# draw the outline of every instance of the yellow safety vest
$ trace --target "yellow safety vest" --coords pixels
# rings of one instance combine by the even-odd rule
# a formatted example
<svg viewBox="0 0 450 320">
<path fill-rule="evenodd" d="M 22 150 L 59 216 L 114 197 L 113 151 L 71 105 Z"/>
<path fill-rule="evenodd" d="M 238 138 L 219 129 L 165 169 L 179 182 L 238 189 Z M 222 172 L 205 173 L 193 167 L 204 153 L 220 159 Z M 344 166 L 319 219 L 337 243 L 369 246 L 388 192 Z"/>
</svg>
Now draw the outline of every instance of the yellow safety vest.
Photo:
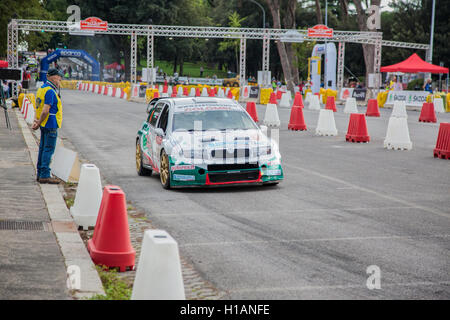
<svg viewBox="0 0 450 320">
<path fill-rule="evenodd" d="M 44 87 L 39 88 L 36 94 L 36 119 L 40 119 L 41 114 L 45 103 L 45 97 L 46 93 L 50 90 L 54 90 L 53 91 L 57 99 L 57 107 L 58 109 L 56 113 L 50 113 L 47 115 L 46 119 L 43 120 L 41 124 L 42 127 L 46 127 L 46 125 L 50 117 L 55 117 L 58 128 L 62 127 L 61 126 L 62 120 L 62 104 L 60 99 L 58 95 L 54 89 L 49 85 Z M 51 112 L 51 108 L 50 111 Z"/>
</svg>

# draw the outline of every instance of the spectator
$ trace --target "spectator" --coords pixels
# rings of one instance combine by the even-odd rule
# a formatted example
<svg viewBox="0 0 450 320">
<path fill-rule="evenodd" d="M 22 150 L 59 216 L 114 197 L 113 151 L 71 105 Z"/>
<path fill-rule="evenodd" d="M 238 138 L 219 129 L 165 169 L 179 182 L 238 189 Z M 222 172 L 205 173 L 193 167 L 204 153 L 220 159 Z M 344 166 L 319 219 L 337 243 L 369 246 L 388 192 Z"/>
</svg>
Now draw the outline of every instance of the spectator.
<svg viewBox="0 0 450 320">
<path fill-rule="evenodd" d="M 432 80 L 430 79 L 426 79 L 428 80 L 424 83 L 423 88 L 426 91 L 430 92 L 431 95 L 433 93 L 432 84 Z"/>
<path fill-rule="evenodd" d="M 204 76 L 203 75 L 204 70 L 202 66 L 200 68 L 200 77 Z"/>
</svg>

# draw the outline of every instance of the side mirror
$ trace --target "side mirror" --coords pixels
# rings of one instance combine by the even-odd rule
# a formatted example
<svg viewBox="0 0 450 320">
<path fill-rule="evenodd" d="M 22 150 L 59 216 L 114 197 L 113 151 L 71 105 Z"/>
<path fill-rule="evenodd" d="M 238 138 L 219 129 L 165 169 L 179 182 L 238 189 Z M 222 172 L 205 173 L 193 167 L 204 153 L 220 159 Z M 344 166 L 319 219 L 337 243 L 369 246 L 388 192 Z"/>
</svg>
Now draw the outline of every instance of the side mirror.
<svg viewBox="0 0 450 320">
<path fill-rule="evenodd" d="M 155 130 L 155 134 L 158 136 L 163 137 L 165 136 L 165 134 L 162 128 L 156 128 Z"/>
</svg>

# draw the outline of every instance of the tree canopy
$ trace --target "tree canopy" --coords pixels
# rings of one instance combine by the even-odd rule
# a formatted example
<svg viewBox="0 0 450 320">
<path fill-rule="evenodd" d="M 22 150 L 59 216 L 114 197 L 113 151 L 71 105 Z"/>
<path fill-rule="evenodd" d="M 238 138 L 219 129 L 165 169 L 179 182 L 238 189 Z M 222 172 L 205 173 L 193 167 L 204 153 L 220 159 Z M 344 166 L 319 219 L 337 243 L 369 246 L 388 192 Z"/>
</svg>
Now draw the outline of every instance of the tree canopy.
<svg viewBox="0 0 450 320">
<path fill-rule="evenodd" d="M 226 26 L 235 26 L 261 28 L 263 19 L 263 12 L 255 1 L 265 9 L 265 19 L 267 27 L 295 28 L 304 29 L 324 22 L 325 12 L 325 0 L 138 0 L 98 0 L 94 1 L 80 0 L 1 0 L 0 8 L 0 56 L 6 59 L 7 25 L 12 18 L 51 20 L 66 20 L 69 15 L 65 12 L 68 6 L 73 4 L 81 7 L 81 18 L 96 16 L 113 23 L 173 25 Z M 155 37 L 154 50 L 156 59 L 170 61 L 174 64 L 173 70 L 164 70 L 169 74 L 176 71 L 183 75 L 183 63 L 188 61 L 201 62 L 220 69 L 238 72 L 238 41 L 226 39 L 178 38 Z M 100 62 L 105 64 L 125 60 L 126 67 L 129 71 L 130 38 L 125 36 L 96 35 L 92 37 L 70 36 L 68 34 L 31 32 L 19 34 L 20 41 L 26 41 L 30 50 L 40 51 L 55 48 L 61 43 L 70 48 L 83 48 L 96 58 L 100 52 Z M 413 0 L 407 1 L 393 0 L 390 5 L 393 10 L 381 14 L 381 28 L 383 39 L 419 43 L 429 43 L 430 37 L 431 7 L 432 0 Z M 296 82 L 307 77 L 307 58 L 311 55 L 312 43 L 292 44 L 271 42 L 270 59 L 270 68 L 273 75 L 279 79 L 291 79 Z M 379 0 L 328 0 L 328 26 L 338 30 L 362 30 L 367 5 L 379 3 Z M 443 62 L 445 66 L 450 66 L 449 26 L 447 22 L 450 9 L 442 0 L 437 0 L 434 43 L 433 63 Z M 364 57 L 371 53 L 358 44 L 346 44 L 345 67 L 355 75 L 364 77 L 366 72 L 366 63 Z M 261 69 L 262 49 L 262 40 L 247 40 L 247 75 L 254 75 Z M 425 59 L 425 51 L 383 47 L 382 54 L 382 65 L 389 65 L 400 61 L 415 52 Z M 146 37 L 138 37 L 138 57 L 146 58 Z"/>
</svg>

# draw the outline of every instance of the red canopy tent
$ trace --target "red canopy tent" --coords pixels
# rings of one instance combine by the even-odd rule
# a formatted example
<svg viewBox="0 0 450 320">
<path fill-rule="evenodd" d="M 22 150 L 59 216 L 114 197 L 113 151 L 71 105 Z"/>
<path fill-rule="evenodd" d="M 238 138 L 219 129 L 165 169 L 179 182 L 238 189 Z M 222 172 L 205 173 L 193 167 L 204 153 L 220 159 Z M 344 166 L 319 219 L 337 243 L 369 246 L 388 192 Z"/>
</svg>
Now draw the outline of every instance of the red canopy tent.
<svg viewBox="0 0 450 320">
<path fill-rule="evenodd" d="M 0 68 L 7 68 L 8 66 L 8 62 L 3 60 L 0 60 Z"/>
<path fill-rule="evenodd" d="M 105 69 L 113 69 L 117 70 L 117 66 L 118 66 L 120 65 L 116 62 L 113 63 L 106 66 L 105 65 Z M 121 64 L 120 67 L 121 70 L 124 70 L 125 68 L 125 66 Z"/>
<path fill-rule="evenodd" d="M 428 63 L 423 60 L 415 53 L 410 56 L 410 57 L 403 61 L 399 63 L 395 64 L 389 66 L 381 67 L 380 72 L 393 72 L 414 73 L 422 72 L 429 73 L 449 73 L 449 69 L 445 67 L 442 67 Z"/>
</svg>

